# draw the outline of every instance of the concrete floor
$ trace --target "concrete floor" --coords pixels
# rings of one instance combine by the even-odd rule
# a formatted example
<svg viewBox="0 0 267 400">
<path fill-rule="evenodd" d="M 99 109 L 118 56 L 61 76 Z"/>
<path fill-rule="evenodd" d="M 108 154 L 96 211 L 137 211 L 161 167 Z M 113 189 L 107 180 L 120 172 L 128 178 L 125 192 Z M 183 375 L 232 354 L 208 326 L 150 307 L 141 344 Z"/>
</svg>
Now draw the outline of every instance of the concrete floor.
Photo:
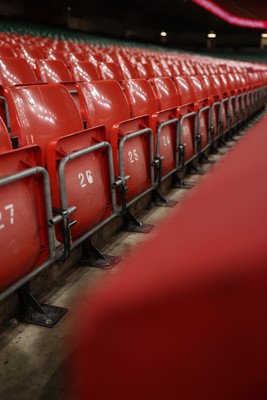
<svg viewBox="0 0 267 400">
<path fill-rule="evenodd" d="M 120 271 L 124 266 L 124 262 L 141 241 L 148 240 L 156 231 L 163 220 L 174 212 L 173 208 L 155 207 L 144 212 L 142 220 L 146 223 L 153 223 L 156 227 L 148 234 L 120 232 L 110 239 L 110 243 L 104 250 L 109 254 L 122 256 L 122 261 L 112 269 L 104 270 L 88 267 L 75 266 L 69 270 L 63 280 L 58 281 L 44 300 L 48 303 L 69 308 L 67 314 L 51 329 L 26 324 L 19 322 L 15 319 L 10 320 L 8 324 L 0 333 L 0 400 L 7 400 L 46 400 L 60 400 L 66 398 L 65 387 L 65 366 L 68 355 L 72 348 L 72 344 L 66 342 L 66 335 L 73 321 L 73 309 L 78 305 L 80 300 L 78 294 L 84 291 L 92 293 L 101 286 L 106 284 L 109 278 Z M 185 196 L 190 196 L 194 189 L 189 190 L 179 189 L 170 189 L 167 194 L 167 198 L 178 202 L 175 208 L 179 207 Z M 191 175 L 186 181 L 197 182 L 208 178 L 209 172 L 214 165 L 205 164 L 200 168 L 207 173 L 203 175 Z M 219 161 L 225 155 L 214 155 L 209 158 Z M 220 150 L 225 154 L 232 148 L 222 148 Z M 235 141 L 228 144 L 235 145 Z"/>
</svg>

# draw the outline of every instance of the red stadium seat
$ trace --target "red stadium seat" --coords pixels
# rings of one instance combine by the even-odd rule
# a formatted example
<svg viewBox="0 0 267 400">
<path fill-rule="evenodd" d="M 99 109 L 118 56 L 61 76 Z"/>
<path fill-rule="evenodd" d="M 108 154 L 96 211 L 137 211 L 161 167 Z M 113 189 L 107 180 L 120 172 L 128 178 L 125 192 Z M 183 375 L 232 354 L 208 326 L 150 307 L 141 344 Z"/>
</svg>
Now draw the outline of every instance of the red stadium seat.
<svg viewBox="0 0 267 400">
<path fill-rule="evenodd" d="M 195 103 L 194 105 L 195 95 L 192 86 L 188 80 L 186 76 L 177 76 L 173 78 L 177 90 L 180 96 L 181 100 L 181 104 L 178 110 L 178 116 L 180 120 L 180 143 L 184 149 L 184 153 L 182 157 L 182 166 L 197 157 L 198 153 L 197 124 L 197 113 L 195 110 Z"/>
<path fill-rule="evenodd" d="M 138 73 L 140 78 L 148 79 L 154 77 L 154 75 L 153 71 L 151 67 L 148 63 L 144 63 L 138 62 L 136 66 Z"/>
<path fill-rule="evenodd" d="M 211 142 L 211 134 L 210 130 L 211 120 L 210 111 L 211 111 L 208 97 L 208 93 L 204 84 L 200 76 L 196 75 L 187 78 L 191 84 L 195 97 L 194 101 L 195 103 L 195 110 L 197 113 L 197 141 L 198 145 L 197 152 L 200 153 L 207 149 Z"/>
<path fill-rule="evenodd" d="M 80 61 L 86 61 L 88 60 L 86 54 L 85 54 L 81 52 L 74 52 L 70 51 L 69 53 L 68 51 L 66 56 L 68 63 L 70 62 L 75 62 L 73 63 Z"/>
<path fill-rule="evenodd" d="M 17 50 L 19 56 L 25 59 L 34 70 L 36 66 L 35 61 L 39 59 L 44 59 L 45 57 L 45 52 L 40 48 L 30 47 L 20 46 Z"/>
<path fill-rule="evenodd" d="M 1 95 L 4 96 L 4 89 L 7 87 L 16 85 L 21 84 L 30 84 L 37 83 L 37 78 L 33 70 L 29 65 L 25 59 L 21 58 L 1 57 L 0 60 L 0 81 Z"/>
<path fill-rule="evenodd" d="M 237 96 L 237 99 L 238 107 L 240 115 L 238 115 L 238 120 L 240 117 L 241 122 L 245 121 L 245 120 L 248 116 L 247 98 L 247 94 L 248 94 L 245 88 L 246 84 L 245 80 L 242 74 L 243 73 L 233 73 L 235 72 L 231 73 L 232 77 L 234 78 Z"/>
<path fill-rule="evenodd" d="M 218 137 L 220 129 L 219 129 L 220 111 L 222 107 L 220 97 L 217 91 L 214 87 L 211 79 L 210 76 L 206 75 L 202 75 L 201 78 L 202 82 L 206 89 L 208 97 L 208 102 L 210 106 L 210 138 L 213 142 Z"/>
<path fill-rule="evenodd" d="M 38 144 L 42 150 L 45 162 L 47 154 L 47 146 L 50 140 L 79 131 L 83 130 L 83 123 L 79 112 L 72 98 L 67 90 L 63 85 L 57 84 L 40 84 L 25 86 L 14 86 L 6 89 L 6 97 L 8 102 L 10 114 L 10 122 L 12 131 L 18 138 L 20 146 L 25 146 L 33 144 Z"/>
<path fill-rule="evenodd" d="M 242 95 L 239 94 L 238 87 L 238 83 L 235 78 L 234 74 L 230 73 L 226 73 L 228 74 L 224 74 L 224 78 L 227 82 L 231 106 L 231 127 L 234 128 L 238 125 L 238 123 L 242 122 L 242 116 L 243 101 Z"/>
<path fill-rule="evenodd" d="M 45 83 L 50 83 L 67 82 L 72 81 L 72 78 L 70 73 L 66 65 L 63 61 L 59 60 L 39 59 L 40 60 L 36 60 L 36 74 L 38 78 L 39 81 Z"/>
<path fill-rule="evenodd" d="M 258 110 L 261 109 L 263 109 L 266 101 L 266 73 L 264 70 L 260 70 L 262 71 L 259 71 L 258 85 L 257 104 Z"/>
<path fill-rule="evenodd" d="M 216 65 L 217 64 L 211 63 L 207 65 L 208 74 L 206 75 L 212 75 L 217 74 L 219 73 L 218 68 Z"/>
<path fill-rule="evenodd" d="M 251 83 L 246 73 L 242 72 L 243 73 L 236 73 L 236 80 L 239 80 L 241 93 L 243 94 L 244 104 L 244 110 L 245 118 L 248 118 L 251 114 L 253 109 L 253 105 L 252 92 Z"/>
<path fill-rule="evenodd" d="M 122 72 L 123 79 L 127 80 L 132 79 L 139 78 L 139 74 L 136 68 L 132 63 L 125 61 L 124 61 L 120 63 L 120 67 Z"/>
<path fill-rule="evenodd" d="M 37 78 L 33 70 L 29 65 L 26 60 L 22 58 L 8 57 L 2 57 L 0 60 L 0 95 L 5 98 L 5 88 L 16 85 L 23 84 L 30 84 L 37 83 Z M 3 119 L 8 126 L 9 124 L 9 118 L 7 114 L 7 106 L 4 99 L 0 100 L 0 115 Z"/>
<path fill-rule="evenodd" d="M 153 134 L 149 126 L 148 116 L 134 118 L 130 119 L 130 109 L 119 83 L 113 80 L 98 80 L 100 81 L 85 82 L 77 84 L 80 99 L 82 116 L 87 122 L 87 127 L 92 127 L 100 125 L 104 125 L 107 133 L 107 140 L 112 144 L 114 163 L 115 175 L 122 177 L 131 176 L 127 183 L 127 191 L 121 195 L 121 202 L 123 207 L 128 206 L 149 191 L 153 189 L 154 180 L 153 165 L 154 158 L 153 145 Z M 125 185 L 122 189 L 126 189 Z"/>
<path fill-rule="evenodd" d="M 187 75 L 187 76 L 194 75 L 195 73 L 193 66 L 191 65 L 189 61 L 184 60 L 180 60 L 178 66 L 179 64 L 179 66 L 181 73 L 182 76 Z"/>
<path fill-rule="evenodd" d="M 257 71 L 248 69 L 247 73 L 243 74 L 246 81 L 247 91 L 247 93 L 245 97 L 248 110 L 249 113 L 252 114 L 257 111 L 257 110 L 263 106 L 263 103 L 259 101 L 260 92 L 259 88 L 260 86 L 260 82 L 259 75 Z"/>
<path fill-rule="evenodd" d="M 16 53 L 15 52 L 12 48 L 12 47 L 7 44 L 3 45 L 0 45 L 0 57 L 16 57 Z"/>
<path fill-rule="evenodd" d="M 206 87 L 208 86 L 209 93 L 211 101 L 216 104 L 220 103 L 219 107 L 216 106 L 212 111 L 214 132 L 213 135 L 214 139 L 222 138 L 222 136 L 228 132 L 229 128 L 229 108 L 230 100 L 223 84 L 218 74 L 216 75 L 212 75 L 205 77 Z M 217 126 L 214 124 L 217 123 Z"/>
<path fill-rule="evenodd" d="M 115 191 L 113 184 L 115 180 L 114 175 L 112 153 L 111 145 L 105 141 L 105 131 L 103 127 L 101 128 L 94 128 L 65 136 L 58 139 L 51 140 L 48 146 L 48 155 L 47 166 L 51 181 L 52 197 L 53 205 L 56 209 L 65 210 L 74 204 L 76 209 L 71 218 L 70 224 L 74 224 L 71 230 L 71 241 L 83 240 L 90 230 L 105 220 L 105 224 L 116 215 L 114 214 L 115 206 Z M 65 239 L 62 236 L 62 226 L 58 225 L 56 231 L 58 240 L 62 242 Z"/>
<path fill-rule="evenodd" d="M 159 118 L 163 121 L 167 116 L 167 120 L 174 119 L 170 125 L 165 126 L 163 131 L 161 133 L 161 139 L 157 133 L 157 157 L 165 157 L 162 161 L 163 169 L 162 173 L 163 175 L 174 168 L 177 168 L 177 157 L 179 157 L 180 166 L 183 168 L 184 163 L 183 158 L 183 154 L 181 154 L 181 149 L 183 149 L 184 140 L 187 140 L 188 149 L 194 144 L 192 142 L 190 146 L 189 139 L 184 137 L 183 130 L 177 127 L 179 115 L 177 111 L 181 104 L 181 97 L 176 88 L 173 81 L 170 77 L 160 77 L 156 78 L 149 79 L 150 84 L 151 84 L 159 104 L 159 110 L 162 112 Z M 167 114 L 163 114 L 163 111 L 167 111 Z"/>
<path fill-rule="evenodd" d="M 47 57 L 45 57 L 45 58 L 53 60 L 60 60 L 65 63 L 68 63 L 68 57 L 66 51 L 55 50 L 50 48 L 46 50 L 46 53 Z"/>
<path fill-rule="evenodd" d="M 182 75 L 181 70 L 178 64 L 176 63 L 170 63 L 172 64 L 168 64 L 168 66 L 171 72 L 171 76 L 174 77 L 174 76 L 178 76 Z"/>
<path fill-rule="evenodd" d="M 198 62 L 197 62 L 192 65 L 192 66 L 195 73 L 195 75 L 203 75 L 204 73 L 204 69 L 202 65 Z"/>
<path fill-rule="evenodd" d="M 89 61 L 76 61 L 75 63 L 71 62 L 69 64 L 69 68 L 71 75 L 72 79 L 76 81 L 86 81 L 88 82 L 92 80 L 99 80 L 100 76 L 98 71 L 94 64 Z"/>
<path fill-rule="evenodd" d="M 98 64 L 101 62 L 103 62 L 103 56 L 99 53 L 94 52 L 96 51 L 90 51 L 86 53 L 87 59 L 90 62 L 97 68 L 98 68 Z"/>
<path fill-rule="evenodd" d="M 36 74 L 40 82 L 47 83 L 60 83 L 66 87 L 71 94 L 78 108 L 80 107 L 75 82 L 72 78 L 71 74 L 66 64 L 61 60 L 57 60 L 44 59 L 40 60 L 36 60 Z"/>
<path fill-rule="evenodd" d="M 163 59 L 159 59 L 159 63 L 163 76 L 165 76 L 172 77 L 173 75 L 173 69 L 171 69 L 169 63 L 168 65 L 167 61 Z M 179 75 L 179 74 L 180 73 L 176 74 Z"/>
<path fill-rule="evenodd" d="M 118 64 L 112 63 L 99 62 L 98 65 L 99 72 L 100 78 L 104 80 L 111 79 L 118 81 L 121 81 L 123 78 L 122 72 L 121 71 L 117 65 Z"/>
<path fill-rule="evenodd" d="M 167 76 L 166 70 L 164 70 L 163 66 L 158 62 L 154 59 L 152 58 L 148 58 L 147 61 L 150 67 L 152 72 L 152 76 L 154 77 L 158 77 Z"/>
<path fill-rule="evenodd" d="M 166 96 L 165 100 L 162 95 L 159 102 L 150 83 L 144 79 L 135 79 L 122 82 L 124 92 L 130 106 L 131 114 L 134 118 L 146 114 L 149 116 L 149 124 L 154 134 L 154 148 L 156 159 L 157 183 L 157 189 L 159 189 L 162 180 L 173 174 L 177 171 L 178 162 L 177 158 L 179 157 L 178 151 L 179 147 L 177 144 L 177 126 L 178 122 L 177 115 L 177 108 L 175 105 L 179 102 L 179 98 L 171 81 L 167 78 L 154 78 L 164 84 L 166 90 L 169 86 L 170 92 L 165 91 Z M 164 104 L 169 107 L 158 108 Z M 171 88 L 174 90 L 171 94 Z"/>
<path fill-rule="evenodd" d="M 177 108 L 181 103 L 181 99 L 171 78 L 167 77 L 160 77 L 156 78 L 153 78 L 149 80 L 150 84 L 151 84 L 156 96 L 156 97 L 158 101 L 160 111 L 161 110 L 172 108 Z"/>
<path fill-rule="evenodd" d="M 50 191 L 49 182 L 46 171 L 42 168 L 42 159 L 40 150 L 37 145 L 5 152 L 0 154 L 0 242 L 1 248 L 0 291 L 4 290 L 13 283 L 53 256 L 54 249 L 49 247 L 49 240 L 53 239 L 53 228 L 48 228 L 48 221 L 52 214 L 51 203 L 49 209 L 49 195 Z M 48 234 L 48 229 L 52 232 L 52 234 Z M 46 193 L 46 201 L 44 194 Z"/>
<path fill-rule="evenodd" d="M 201 80 L 197 75 L 191 75 L 193 76 L 175 77 L 174 76 L 173 81 L 169 78 L 155 78 L 155 80 L 151 80 L 156 94 L 159 100 L 161 108 L 173 105 L 179 106 L 179 116 L 181 117 L 180 130 L 180 145 L 186 144 L 186 150 L 187 155 L 185 159 L 187 163 L 197 156 L 205 157 L 203 153 L 210 145 L 210 108 L 206 89 Z M 187 131 L 191 131 L 192 143 L 188 143 L 188 139 L 185 140 Z M 187 158 L 191 146 L 191 157 Z"/>
<path fill-rule="evenodd" d="M 41 148 L 45 165 L 49 170 L 51 182 L 53 206 L 61 216 L 71 207 L 77 207 L 74 216 L 68 223 L 64 219 L 56 231 L 58 240 L 64 242 L 68 255 L 73 241 L 83 240 L 85 235 L 101 221 L 111 216 L 115 207 L 115 195 L 112 151 L 110 144 L 106 143 L 104 130 L 99 128 L 84 131 L 80 113 L 67 89 L 61 84 L 46 84 L 42 85 L 19 86 L 8 88 L 6 93 L 10 109 L 10 118 L 12 130 L 18 137 L 20 146 L 26 146 L 30 144 L 38 144 Z M 88 147 L 98 145 L 95 150 Z"/>
<path fill-rule="evenodd" d="M 235 123 L 235 107 L 236 97 L 234 92 L 233 91 L 231 95 L 232 87 L 232 82 L 227 79 L 227 75 L 225 74 L 218 74 L 218 77 L 221 83 L 221 92 L 222 102 L 225 109 L 225 111 L 227 122 L 227 128 L 226 133 L 231 133 L 232 128 Z"/>
<path fill-rule="evenodd" d="M 219 124 L 220 128 L 219 131 L 219 135 L 224 136 L 230 132 L 232 126 L 232 122 L 234 119 L 234 114 L 233 105 L 230 98 L 231 97 L 227 80 L 223 74 L 217 74 L 210 77 L 215 92 L 221 102 L 221 107 L 220 111 Z"/>
<path fill-rule="evenodd" d="M 131 116 L 134 117 L 138 117 L 144 115 L 148 115 L 151 121 L 154 114 L 156 114 L 159 110 L 159 104 L 151 85 L 150 85 L 148 80 L 139 78 L 141 79 L 134 79 L 122 82 L 123 89 L 130 108 Z M 152 122 L 149 123 L 152 125 Z"/>
</svg>

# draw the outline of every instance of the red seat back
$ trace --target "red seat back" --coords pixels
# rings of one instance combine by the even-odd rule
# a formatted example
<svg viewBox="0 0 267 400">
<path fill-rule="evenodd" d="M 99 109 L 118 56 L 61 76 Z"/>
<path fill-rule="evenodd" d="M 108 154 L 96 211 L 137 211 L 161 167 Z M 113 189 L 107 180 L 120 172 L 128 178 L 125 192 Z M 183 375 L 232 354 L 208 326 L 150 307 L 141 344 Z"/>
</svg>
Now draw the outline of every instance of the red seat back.
<svg viewBox="0 0 267 400">
<path fill-rule="evenodd" d="M 15 51 L 13 51 L 12 47 L 11 47 L 8 45 L 0 45 L 0 57 L 16 57 Z"/>
<path fill-rule="evenodd" d="M 19 55 L 19 56 L 25 59 L 34 70 L 36 65 L 35 63 L 37 59 L 44 59 L 45 57 L 46 56 L 44 51 L 40 48 L 30 47 L 22 46 L 17 50 Z"/>
<path fill-rule="evenodd" d="M 36 146 L 13 150 L 0 155 L 0 244 L 1 250 L 0 287 L 0 291 L 6 288 L 20 278 L 34 269 L 48 258 L 48 245 L 47 226 L 43 185 L 43 179 L 37 179 L 35 175 L 17 180 L 14 182 L 1 186 L 1 178 L 22 172 L 31 167 L 42 166 L 42 160 L 40 149 Z"/>
<path fill-rule="evenodd" d="M 135 80 L 123 81 L 124 92 L 129 103 L 133 118 L 144 114 L 148 114 L 150 118 L 150 126 L 154 132 L 155 150 L 156 157 L 162 157 L 162 175 L 164 175 L 175 167 L 176 129 L 176 125 L 172 124 L 161 128 L 160 137 L 157 137 L 157 129 L 160 124 L 172 119 L 176 118 L 176 109 L 177 108 L 159 111 L 158 106 L 159 103 L 150 83 L 145 79 L 137 79 Z M 165 78 L 154 78 L 161 80 L 161 79 L 165 82 Z M 176 102 L 176 96 L 173 101 Z M 169 82 L 167 78 L 166 82 Z"/>
<path fill-rule="evenodd" d="M 112 209 L 111 202 L 111 190 L 109 178 L 109 166 L 107 152 L 107 146 L 93 152 L 85 152 L 85 149 L 105 141 L 105 132 L 104 128 L 93 128 L 52 140 L 48 146 L 48 156 L 47 167 L 50 175 L 51 183 L 53 206 L 60 209 L 66 209 L 70 206 L 76 206 L 76 210 L 71 216 L 71 221 L 75 219 L 76 223 L 72 228 L 71 233 L 72 239 L 75 240 L 87 232 L 105 218 L 110 215 Z M 66 155 L 76 152 L 83 149 L 83 154 L 76 158 L 72 157 L 66 165 L 64 170 L 64 174 L 60 175 L 59 168 L 59 164 Z M 61 226 L 56 226 L 57 240 L 63 241 Z M 66 197 L 61 197 L 60 187 L 65 186 Z"/>
<path fill-rule="evenodd" d="M 190 77 L 189 77 L 194 94 L 195 98 L 194 97 L 194 101 L 198 101 L 206 99 L 208 97 L 208 93 L 206 87 L 203 82 L 203 81 L 200 76 L 195 75 Z"/>
<path fill-rule="evenodd" d="M 132 63 L 126 61 L 122 61 L 120 65 L 123 77 L 125 80 L 139 78 L 139 74 L 136 68 Z"/>
<path fill-rule="evenodd" d="M 195 94 L 189 76 L 175 76 L 173 79 L 178 93 L 179 93 L 181 101 L 181 105 L 179 108 L 179 117 L 195 111 L 194 104 L 195 98 Z M 194 145 L 195 141 L 195 121 L 194 117 L 190 117 L 185 119 L 183 125 L 182 132 L 180 133 L 182 137 L 182 142 L 185 146 L 185 160 L 191 159 L 194 155 L 196 150 Z"/>
<path fill-rule="evenodd" d="M 111 63 L 99 62 L 99 70 L 100 78 L 104 80 L 110 79 L 118 81 L 120 81 L 124 78 L 123 77 L 122 73 L 118 66 L 114 63 Z"/>
<path fill-rule="evenodd" d="M 181 104 L 181 100 L 179 95 L 171 78 L 167 77 L 157 77 L 159 78 L 150 79 L 149 81 L 151 84 L 157 98 L 159 106 L 159 109 L 162 110 L 172 108 L 176 108 Z"/>
<path fill-rule="evenodd" d="M 154 75 L 153 71 L 151 67 L 148 63 L 144 63 L 138 62 L 137 63 L 136 67 L 140 78 L 147 79 L 154 77 Z"/>
<path fill-rule="evenodd" d="M 33 70 L 29 65 L 25 59 L 21 58 L 1 57 L 0 60 L 0 84 L 2 88 L 7 88 L 5 87 L 21 84 L 28 84 L 37 83 L 37 78 Z"/>
<path fill-rule="evenodd" d="M 6 89 L 6 96 L 8 101 L 10 113 L 10 121 L 13 135 L 18 136 L 20 146 L 26 146 L 32 144 L 36 144 L 40 145 L 46 161 L 47 144 L 52 139 L 72 133 L 83 129 L 83 123 L 79 111 L 67 89 L 63 85 L 57 84 L 45 84 L 43 85 L 36 85 L 11 87 Z"/>
<path fill-rule="evenodd" d="M 114 166 L 116 175 L 130 175 L 129 185 L 129 190 L 127 190 L 127 200 L 133 199 L 138 194 L 142 193 L 150 184 L 151 161 L 149 157 L 149 135 L 143 135 L 126 140 L 123 149 L 123 156 L 119 155 L 120 139 L 142 129 L 148 127 L 148 117 L 130 119 L 130 109 L 125 96 L 119 83 L 113 80 L 100 80 L 97 81 L 77 83 L 77 87 L 81 103 L 81 108 L 83 117 L 87 122 L 87 127 L 94 127 L 100 125 L 104 125 L 106 129 L 107 139 L 111 144 L 113 149 Z M 125 167 L 120 167 L 122 162 Z"/>
<path fill-rule="evenodd" d="M 75 63 L 73 62 L 69 63 L 69 69 L 73 80 L 78 81 L 86 81 L 88 82 L 92 80 L 99 80 L 100 78 L 99 73 L 97 69 L 94 64 L 89 61 L 76 61 Z"/>
<path fill-rule="evenodd" d="M 122 121 L 130 119 L 130 110 L 123 92 L 119 84 L 114 80 L 98 80 L 100 81 L 84 82 L 77 84 L 78 92 L 81 104 L 81 110 L 83 119 L 87 121 L 87 127 L 94 127 L 99 125 L 103 125 L 106 127 L 108 140 L 110 140 L 111 129 L 113 125 Z"/>
<path fill-rule="evenodd" d="M 157 61 L 152 58 L 148 58 L 147 61 L 150 67 L 152 72 L 152 76 L 155 77 L 161 77 L 166 75 L 166 73 L 161 65 Z"/>
<path fill-rule="evenodd" d="M 70 73 L 66 65 L 63 61 L 59 60 L 39 59 L 41 60 L 36 60 L 36 74 L 40 82 L 49 83 L 67 82 L 72 80 L 71 74 Z"/>
<path fill-rule="evenodd" d="M 200 111 L 209 105 L 208 96 L 208 92 L 206 87 L 201 77 L 202 76 L 194 75 L 187 78 L 190 82 L 194 93 L 195 109 L 200 114 L 198 124 L 198 132 L 201 136 L 201 149 L 207 146 L 209 142 L 208 132 L 209 122 L 209 107 L 204 111 Z"/>
<path fill-rule="evenodd" d="M 179 93 L 180 97 L 180 104 L 183 105 L 193 103 L 195 100 L 195 96 L 193 88 L 189 78 L 186 76 L 177 76 L 173 78 L 173 80 L 175 85 L 178 93 Z"/>
<path fill-rule="evenodd" d="M 153 91 L 152 87 L 146 79 L 134 79 L 130 80 L 121 82 L 123 87 L 124 87 L 124 91 L 125 95 L 130 107 L 132 117 L 135 117 L 147 114 L 151 117 L 155 113 L 159 110 L 158 106 L 158 102 Z"/>
</svg>

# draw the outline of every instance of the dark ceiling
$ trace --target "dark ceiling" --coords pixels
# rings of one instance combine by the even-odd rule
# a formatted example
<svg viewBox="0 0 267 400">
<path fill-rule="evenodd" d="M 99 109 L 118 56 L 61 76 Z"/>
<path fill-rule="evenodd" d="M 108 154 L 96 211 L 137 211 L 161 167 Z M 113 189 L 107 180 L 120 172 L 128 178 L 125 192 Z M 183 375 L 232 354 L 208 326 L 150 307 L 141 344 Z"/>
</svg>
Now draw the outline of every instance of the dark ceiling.
<svg viewBox="0 0 267 400">
<path fill-rule="evenodd" d="M 66 13 L 73 17 L 88 20 L 109 19 L 121 24 L 127 29 L 155 29 L 159 30 L 163 29 L 176 32 L 191 30 L 196 31 L 203 31 L 214 28 L 222 30 L 230 30 L 235 29 L 228 24 L 204 10 L 190 0 L 125 0 L 125 1 L 103 0 L 99 1 L 95 0 L 84 1 L 86 0 L 48 0 L 38 6 L 42 9 L 42 13 L 38 12 L 39 16 L 46 14 L 49 8 L 51 17 L 56 14 L 61 15 Z M 26 12 L 31 14 L 36 7 L 36 0 L 25 0 Z"/>
<path fill-rule="evenodd" d="M 32 22 L 53 24 L 71 29 L 85 31 L 90 33 L 106 35 L 127 39 L 132 39 L 157 43 L 164 43 L 158 34 L 162 30 L 168 32 L 168 36 L 165 40 L 164 44 L 191 45 L 201 46 L 206 44 L 206 34 L 211 30 L 221 33 L 219 45 L 228 46 L 237 43 L 250 46 L 258 45 L 258 31 L 234 27 L 216 17 L 189 0 L 126 0 L 122 1 L 106 0 L 47 0 L 39 3 L 35 0 L 1 0 L 0 5 L 0 15 L 16 15 Z M 232 0 L 227 0 L 222 3 L 226 7 Z M 254 5 L 258 2 L 262 3 L 262 0 L 254 0 Z"/>
</svg>

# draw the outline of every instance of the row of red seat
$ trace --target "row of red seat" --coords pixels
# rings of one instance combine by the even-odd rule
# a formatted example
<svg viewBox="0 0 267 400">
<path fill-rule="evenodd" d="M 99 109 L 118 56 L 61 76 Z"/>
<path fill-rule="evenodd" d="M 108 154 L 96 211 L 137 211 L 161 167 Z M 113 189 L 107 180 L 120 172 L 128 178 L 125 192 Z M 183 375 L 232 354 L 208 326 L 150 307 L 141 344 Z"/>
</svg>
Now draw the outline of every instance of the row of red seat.
<svg viewBox="0 0 267 400">
<path fill-rule="evenodd" d="M 229 74 L 181 76 L 154 78 L 148 80 L 142 79 L 119 81 L 129 103 L 131 115 L 135 117 L 144 114 L 152 115 L 159 111 L 169 110 L 167 114 L 161 115 L 161 122 L 180 117 L 180 127 L 179 140 L 168 142 L 173 142 L 172 151 L 176 144 L 182 145 L 186 143 L 185 160 L 190 159 L 217 138 L 221 136 L 243 121 L 264 104 L 265 98 L 265 86 L 260 82 L 251 83 L 243 74 Z M 8 87 L 20 84 L 37 84 L 38 80 L 34 72 L 24 59 L 18 58 L 0 58 L 0 81 L 2 97 L 6 97 L 5 93 Z M 61 82 L 68 88 L 82 114 L 85 122 L 87 118 L 83 109 L 81 97 L 79 93 L 77 81 L 66 81 L 68 70 L 61 60 L 39 60 L 35 63 L 38 67 L 38 74 L 43 82 Z M 83 65 L 77 63 L 74 67 L 84 72 L 79 75 L 80 80 L 91 82 L 88 69 L 86 70 L 87 62 L 83 62 Z M 7 122 L 10 118 L 6 113 L 6 107 L 2 107 L 2 116 Z M 173 121 L 173 129 L 174 128 L 178 121 Z M 154 131 L 155 124 L 150 123 Z M 156 157 L 160 157 L 158 150 Z M 26 142 L 21 139 L 21 144 Z M 184 142 L 182 137 L 187 138 Z M 140 92 L 144 92 L 142 97 Z M 185 150 L 180 148 L 180 152 Z"/>
<path fill-rule="evenodd" d="M 82 66 L 84 62 L 90 63 L 95 77 L 98 76 L 102 79 L 106 79 L 110 78 L 119 80 L 124 79 L 157 77 L 162 76 L 193 75 L 205 75 L 225 73 L 247 73 L 247 78 L 253 82 L 253 78 L 259 80 L 266 79 L 266 70 L 259 68 L 252 68 L 247 66 L 237 68 L 236 65 L 229 67 L 224 62 L 217 65 L 213 62 L 208 63 L 194 59 L 190 60 L 175 58 L 167 58 L 159 55 L 155 56 L 140 57 L 134 56 L 123 56 L 119 53 L 112 57 L 103 56 L 104 52 L 99 52 L 96 54 L 89 54 L 69 52 L 61 54 L 60 52 L 50 52 L 46 53 L 37 48 L 29 48 L 23 47 L 23 51 L 17 52 L 19 58 L 24 58 L 34 70 L 37 69 L 38 78 L 40 78 L 40 70 L 41 66 L 38 60 L 48 59 L 60 61 L 70 68 L 69 75 L 72 78 L 77 79 L 77 73 L 74 68 L 75 63 L 81 63 Z M 11 48 L 3 45 L 0 48 L 0 57 L 15 57 L 14 53 L 10 53 Z M 36 67 L 36 60 L 38 65 Z"/>
<path fill-rule="evenodd" d="M 2 115 L 0 138 L 1 188 L 0 215 L 1 245 L 8 250 L 2 255 L 5 268 L 1 269 L 1 291 L 36 267 L 50 263 L 62 254 L 55 250 L 54 232 L 57 239 L 64 244 L 64 256 L 99 228 L 117 216 L 126 216 L 132 203 L 151 191 L 156 197 L 159 192 L 161 181 L 171 175 L 179 182 L 179 173 L 184 171 L 186 165 L 203 157 L 205 151 L 264 105 L 266 98 L 265 76 L 255 71 L 255 80 L 247 79 L 242 73 L 164 77 L 122 80 L 103 79 L 86 81 L 82 78 L 68 83 L 56 78 L 57 83 L 40 84 L 35 74 L 37 69 L 48 77 L 56 76 L 61 70 L 53 70 L 53 66 L 65 66 L 60 60 L 35 60 L 36 71 L 21 57 L 1 57 L 0 62 L 0 75 Z"/>
<path fill-rule="evenodd" d="M 206 57 L 183 53 L 167 52 L 129 47 L 92 45 L 87 43 L 79 42 L 74 42 L 67 40 L 59 40 L 34 36 L 2 33 L 0 36 L 0 56 L 9 57 L 22 57 L 26 59 L 34 69 L 36 59 L 55 59 L 63 61 L 67 64 L 74 61 L 89 61 L 96 65 L 98 62 L 124 64 L 135 66 L 135 72 L 139 76 L 130 76 L 131 78 L 142 77 L 163 76 L 202 74 L 208 74 L 233 72 L 253 72 L 251 71 L 263 72 L 266 70 L 264 65 L 247 62 L 224 60 L 217 58 Z M 130 73 L 134 74 L 134 69 Z"/>
<path fill-rule="evenodd" d="M 246 72 L 234 72 L 230 73 L 225 71 L 224 73 L 219 72 L 211 74 L 207 71 L 207 73 L 202 72 L 198 74 L 192 73 L 185 73 L 173 70 L 173 73 L 167 74 L 162 73 L 158 74 L 153 72 L 150 64 L 142 64 L 142 74 L 139 69 L 130 63 L 121 63 L 120 66 L 112 62 L 107 63 L 103 62 L 96 64 L 90 61 L 82 61 L 76 60 L 67 64 L 63 61 L 59 59 L 55 60 L 47 59 L 36 59 L 32 68 L 24 58 L 4 57 L 0 57 L 1 67 L 1 85 L 4 86 L 14 84 L 43 82 L 48 83 L 75 81 L 87 81 L 103 79 L 113 79 L 119 81 L 138 78 L 149 79 L 155 77 L 167 76 L 173 79 L 177 76 L 224 76 L 225 80 L 221 83 L 222 89 L 218 88 L 218 90 L 229 90 L 227 85 L 231 87 L 231 90 L 237 89 L 256 88 L 264 84 L 266 80 L 266 74 L 262 72 L 252 72 L 249 74 Z"/>
</svg>

